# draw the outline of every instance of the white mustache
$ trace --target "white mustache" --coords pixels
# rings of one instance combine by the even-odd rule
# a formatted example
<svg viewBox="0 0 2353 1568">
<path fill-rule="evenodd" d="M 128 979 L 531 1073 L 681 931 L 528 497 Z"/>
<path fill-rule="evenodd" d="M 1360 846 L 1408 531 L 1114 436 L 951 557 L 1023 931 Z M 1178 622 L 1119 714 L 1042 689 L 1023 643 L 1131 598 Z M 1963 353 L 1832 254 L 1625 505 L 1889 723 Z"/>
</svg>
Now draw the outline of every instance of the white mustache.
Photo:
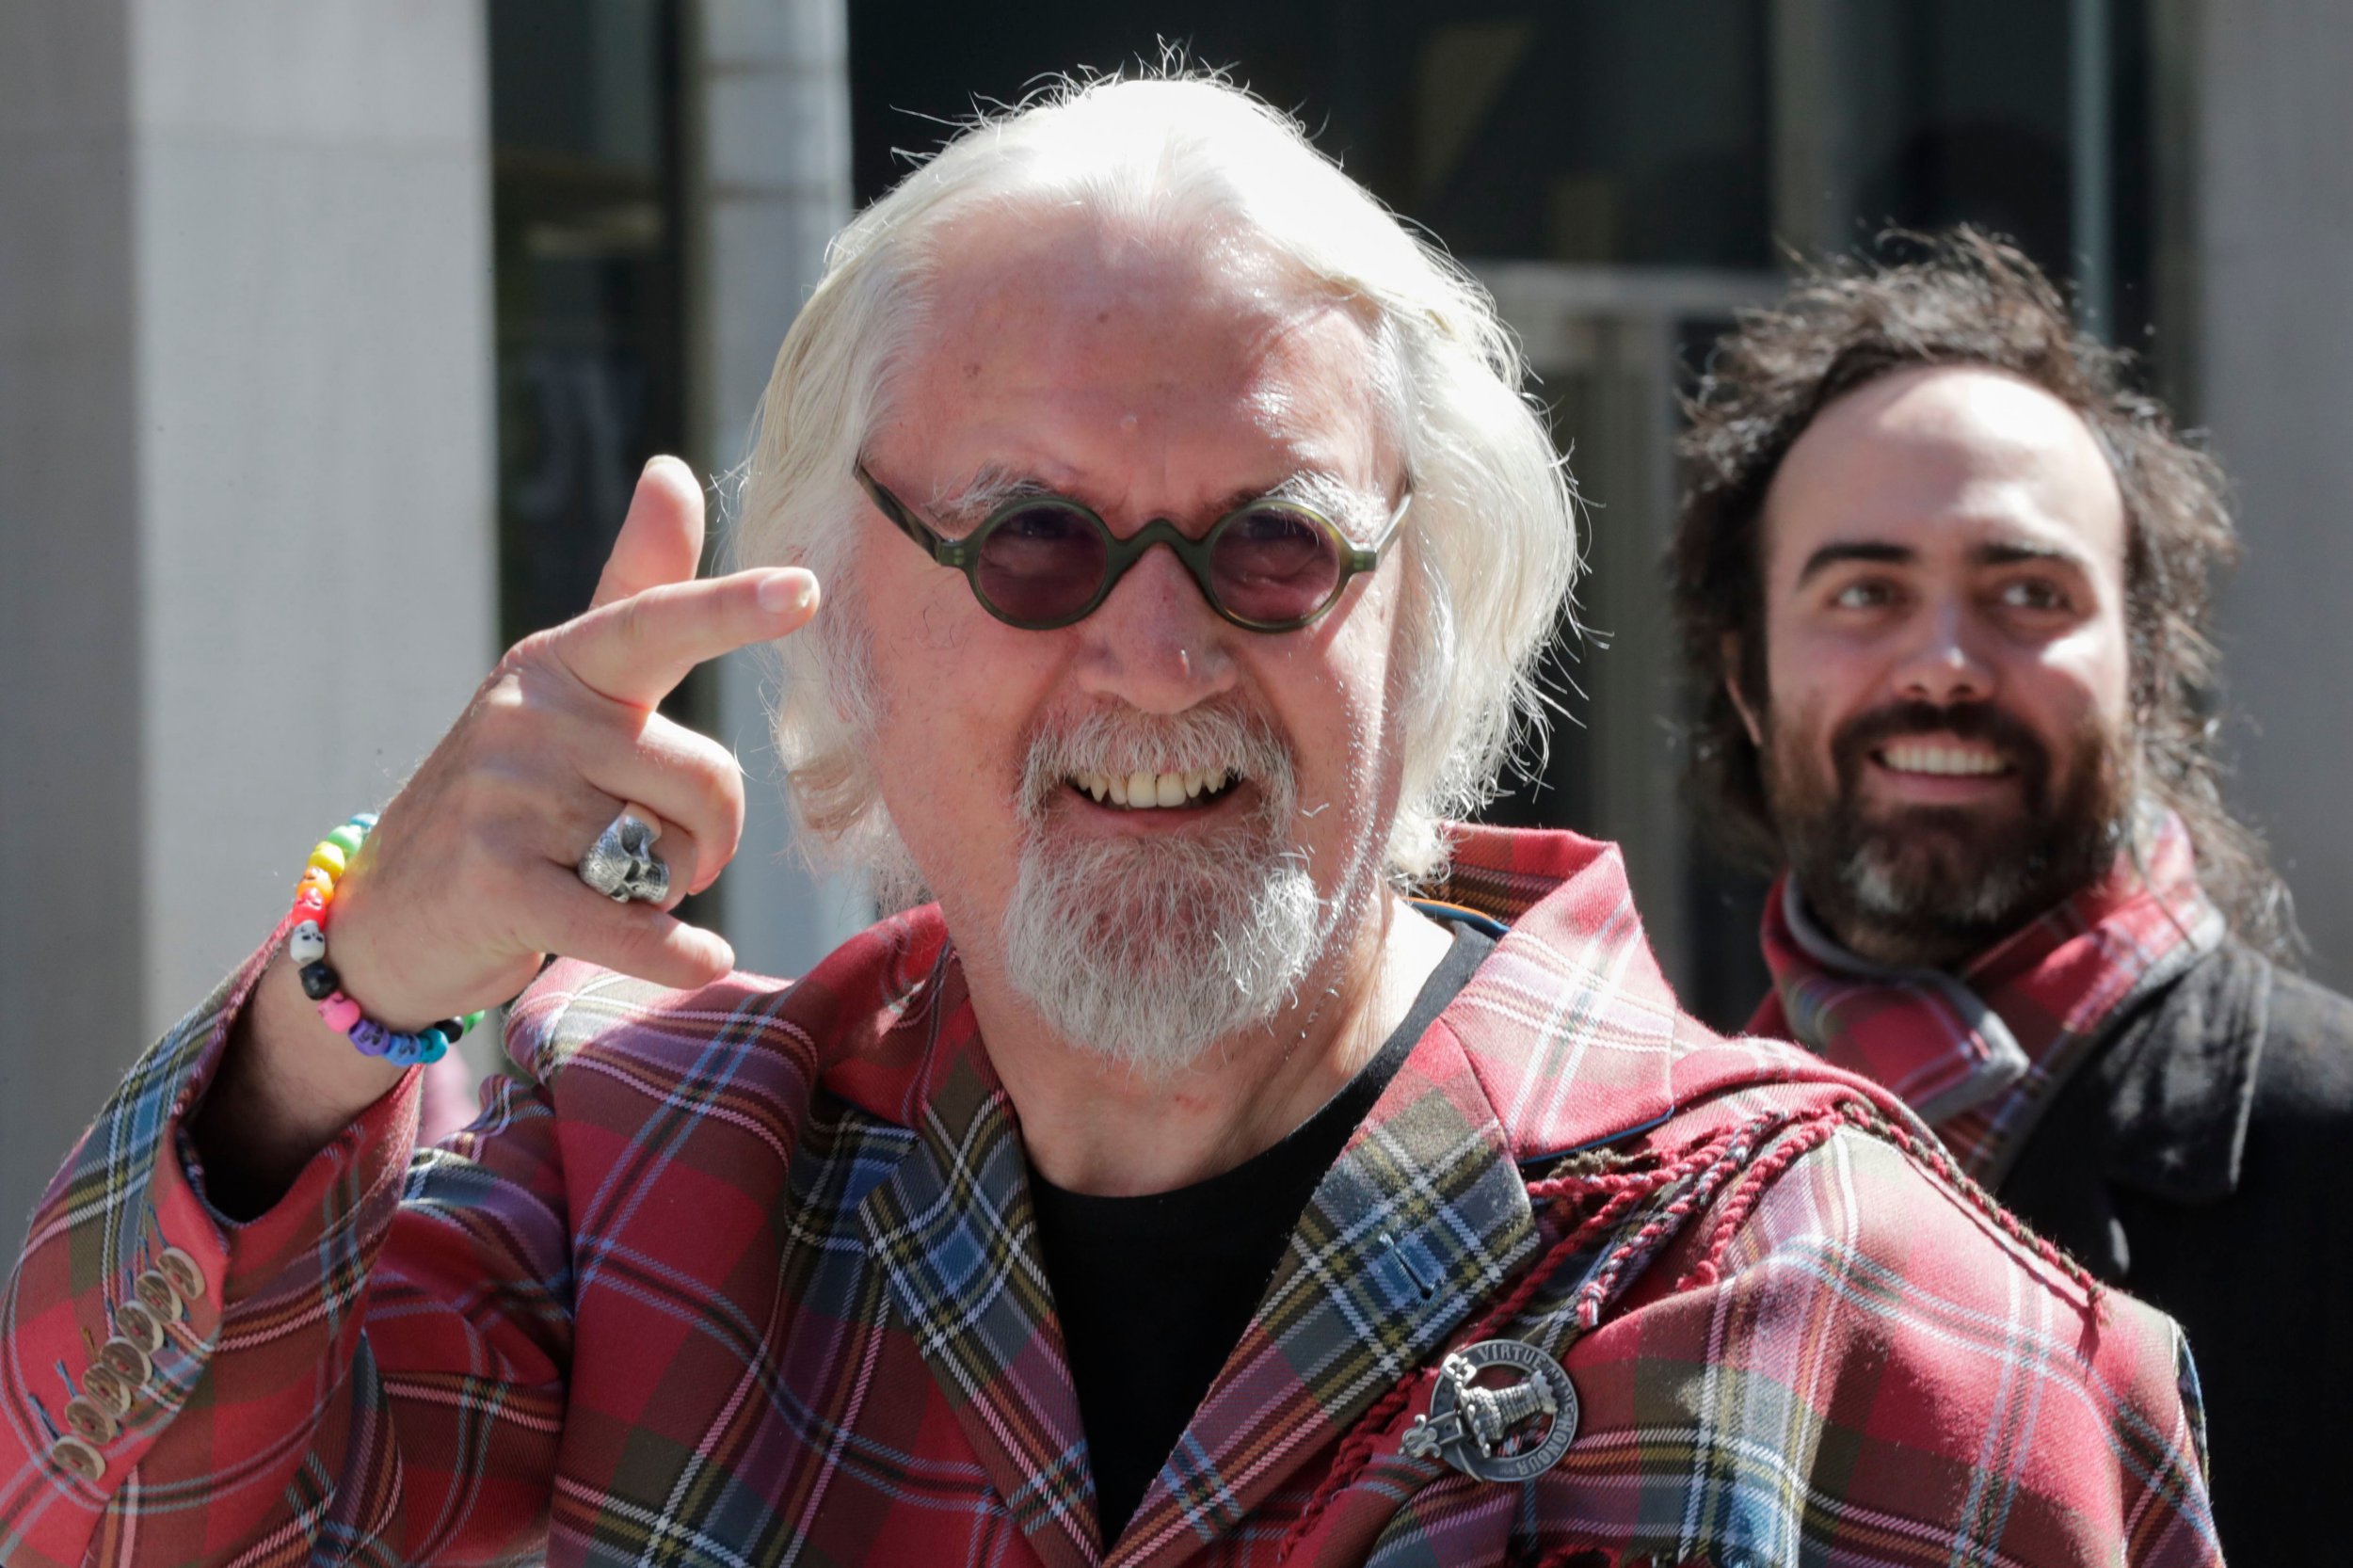
<svg viewBox="0 0 2353 1568">
<path fill-rule="evenodd" d="M 1222 769 L 1256 785 L 1271 803 L 1282 802 L 1284 816 L 1296 792 L 1295 768 L 1288 746 L 1265 720 L 1232 706 L 1197 708 L 1165 717 L 1122 709 L 1101 709 L 1066 727 L 1041 731 L 1031 743 L 1025 760 L 1017 806 L 1026 821 L 1037 822 L 1057 792 L 1072 777 L 1083 775 L 1179 774 Z"/>
</svg>

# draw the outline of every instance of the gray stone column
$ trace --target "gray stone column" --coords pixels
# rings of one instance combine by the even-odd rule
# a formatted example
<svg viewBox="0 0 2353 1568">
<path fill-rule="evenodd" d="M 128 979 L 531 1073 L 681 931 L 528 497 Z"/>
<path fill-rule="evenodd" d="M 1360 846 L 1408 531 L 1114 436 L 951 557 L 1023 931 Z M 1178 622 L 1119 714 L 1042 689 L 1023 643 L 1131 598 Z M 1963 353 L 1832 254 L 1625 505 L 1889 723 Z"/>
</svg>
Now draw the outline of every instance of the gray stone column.
<svg viewBox="0 0 2353 1568">
<path fill-rule="evenodd" d="M 134 1053 L 268 933 L 312 840 L 346 815 L 383 800 L 460 708 L 495 652 L 486 37 L 479 0 L 0 0 L 0 1222 L 10 1229 Z"/>
<path fill-rule="evenodd" d="M 2353 763 L 2353 12 L 2333 0 L 2233 0 L 2200 7 L 2196 55 L 2199 141 L 2197 263 L 2201 411 L 2236 484 L 2248 558 L 2224 605 L 2231 737 L 2243 764 L 2233 795 L 2269 833 L 2313 944 L 2313 974 L 2340 988 L 2353 988 L 2353 827 L 2344 798 Z"/>
<path fill-rule="evenodd" d="M 688 207 L 696 218 L 690 318 L 698 393 L 696 419 L 711 472 L 731 475 L 746 453 L 757 408 L 782 337 L 821 270 L 826 241 L 851 216 L 847 14 L 842 0 L 710 0 L 693 10 L 698 158 Z M 766 721 L 768 670 L 756 655 L 737 654 L 720 665 L 720 738 L 735 749 L 747 770 L 748 815 L 743 848 L 720 883 L 726 930 L 744 968 L 794 977 L 872 919 L 861 886 L 813 877 L 793 849 L 780 776 Z"/>
</svg>

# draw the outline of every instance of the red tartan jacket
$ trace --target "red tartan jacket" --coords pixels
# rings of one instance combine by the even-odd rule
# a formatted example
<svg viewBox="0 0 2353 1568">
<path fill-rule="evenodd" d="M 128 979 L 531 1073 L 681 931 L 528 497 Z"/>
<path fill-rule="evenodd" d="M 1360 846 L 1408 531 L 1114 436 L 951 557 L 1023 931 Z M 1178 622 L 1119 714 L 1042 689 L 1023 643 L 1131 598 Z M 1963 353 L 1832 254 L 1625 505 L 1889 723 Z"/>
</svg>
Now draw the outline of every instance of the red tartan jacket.
<svg viewBox="0 0 2353 1568">
<path fill-rule="evenodd" d="M 1450 896 L 1514 921 L 1513 931 L 1422 1038 L 1309 1203 L 1258 1312 L 1122 1537 L 1098 1543 L 1084 1439 L 1031 1219 L 1017 1115 L 992 1071 L 936 909 L 884 921 L 789 988 L 741 975 L 686 996 L 558 964 L 511 1011 L 508 1045 L 533 1079 L 493 1087 L 473 1128 L 407 1161 L 416 1075 L 319 1154 L 282 1203 L 242 1226 L 211 1211 L 181 1130 L 257 961 L 162 1040 L 101 1112 L 41 1204 L 0 1314 L 0 1558 L 9 1564 L 550 1560 L 675 1565 L 1470 1563 L 2185 1564 L 2218 1561 L 2204 1495 L 2194 1381 L 2170 1321 L 2083 1278 L 1951 1175 L 1902 1108 L 1785 1046 L 1714 1037 L 1678 1011 L 1643 942 L 1615 851 L 1561 834 L 1464 833 Z M 1482 1480 L 1404 1443 L 1452 1348 L 1513 1339 L 1564 1368 L 1578 1407 L 1566 1454 L 1529 1480 Z"/>
</svg>

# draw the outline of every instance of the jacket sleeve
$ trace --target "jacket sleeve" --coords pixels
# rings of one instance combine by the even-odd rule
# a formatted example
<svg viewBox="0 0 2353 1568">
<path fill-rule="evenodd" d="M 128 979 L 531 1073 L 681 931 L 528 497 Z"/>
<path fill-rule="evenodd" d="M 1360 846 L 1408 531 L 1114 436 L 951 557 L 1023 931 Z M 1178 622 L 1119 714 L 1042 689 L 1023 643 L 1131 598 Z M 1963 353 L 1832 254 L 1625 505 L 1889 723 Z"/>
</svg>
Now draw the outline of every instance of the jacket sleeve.
<svg viewBox="0 0 2353 1568">
<path fill-rule="evenodd" d="M 245 1224 L 228 1222 L 210 1207 L 185 1128 L 234 1016 L 269 956 L 266 947 L 143 1056 L 76 1145 L 39 1207 L 0 1310 L 0 1560 L 12 1564 L 338 1560 L 499 1560 L 543 1529 L 571 1338 L 568 1235 L 550 1112 L 530 1085 L 500 1088 L 472 1129 L 410 1160 L 421 1075 L 416 1069 L 318 1153 L 274 1208 Z"/>
</svg>

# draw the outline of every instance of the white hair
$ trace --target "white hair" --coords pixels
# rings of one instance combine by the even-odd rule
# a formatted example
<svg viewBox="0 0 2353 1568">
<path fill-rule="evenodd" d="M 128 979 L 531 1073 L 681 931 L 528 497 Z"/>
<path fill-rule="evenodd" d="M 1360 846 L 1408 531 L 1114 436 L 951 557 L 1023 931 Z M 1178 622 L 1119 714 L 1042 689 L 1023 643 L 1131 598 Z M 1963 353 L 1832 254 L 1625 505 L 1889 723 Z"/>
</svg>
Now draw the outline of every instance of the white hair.
<svg viewBox="0 0 2353 1568">
<path fill-rule="evenodd" d="M 1080 210 L 1213 254 L 1241 248 L 1275 260 L 1305 295 L 1346 300 L 1365 311 L 1414 500 L 1403 529 L 1401 791 L 1385 854 L 1393 876 L 1423 880 L 1444 869 L 1440 824 L 1488 800 L 1515 741 L 1542 742 L 1534 664 L 1555 627 L 1565 627 L 1577 563 L 1575 488 L 1524 386 L 1525 361 L 1482 288 L 1313 148 L 1293 120 L 1216 77 L 1176 73 L 1138 80 L 1064 81 L 1022 105 L 980 120 L 851 222 L 831 243 L 824 276 L 784 339 L 744 474 L 735 552 L 743 563 L 805 565 L 845 604 L 862 496 L 852 469 L 888 408 L 893 378 L 924 341 L 931 281 L 956 261 L 940 238 L 959 218 L 1048 207 Z M 809 852 L 888 871 L 904 866 L 859 737 L 874 717 L 864 626 L 837 610 L 775 648 L 784 665 L 774 732 Z"/>
</svg>

